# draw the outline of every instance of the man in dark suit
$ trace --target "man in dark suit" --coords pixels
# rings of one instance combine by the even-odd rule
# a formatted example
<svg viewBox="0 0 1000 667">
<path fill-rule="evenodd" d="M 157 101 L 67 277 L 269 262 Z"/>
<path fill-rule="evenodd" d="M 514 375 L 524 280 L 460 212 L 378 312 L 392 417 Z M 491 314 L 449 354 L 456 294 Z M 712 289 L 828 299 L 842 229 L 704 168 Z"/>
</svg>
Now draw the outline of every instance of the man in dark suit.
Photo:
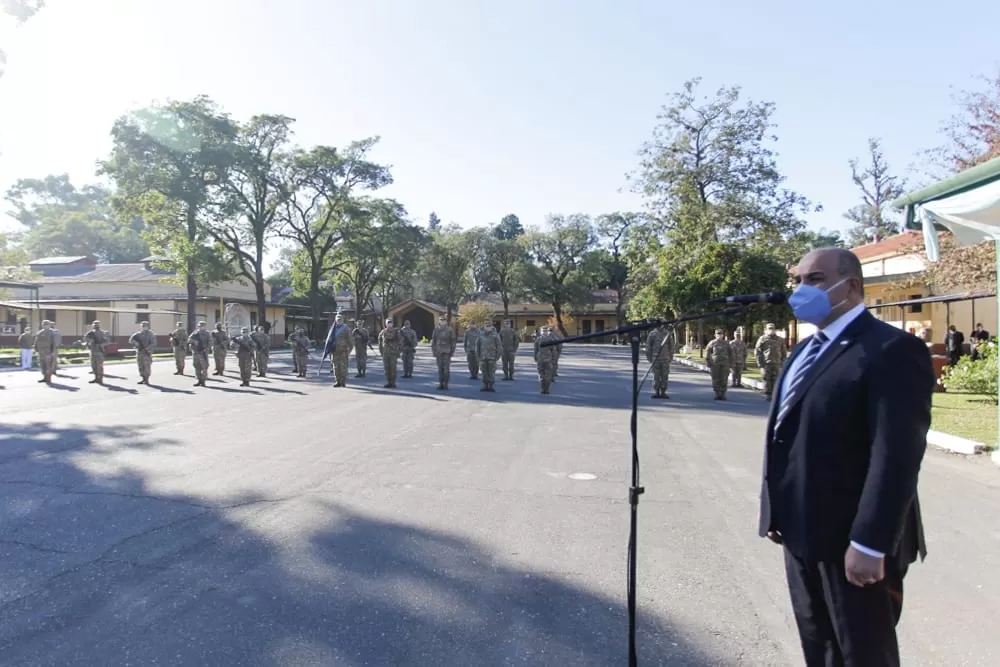
<svg viewBox="0 0 1000 667">
<path fill-rule="evenodd" d="M 895 629 L 902 609 L 902 583 L 909 564 L 926 555 L 917 494 L 917 479 L 925 448 L 935 379 L 927 346 L 914 336 L 875 319 L 864 309 L 862 268 L 854 253 L 836 247 L 809 252 L 794 271 L 799 286 L 789 301 L 798 319 L 815 324 L 818 332 L 797 345 L 778 380 L 767 429 L 759 533 L 783 546 L 788 584 L 807 666 L 879 667 L 900 665 Z"/>
</svg>

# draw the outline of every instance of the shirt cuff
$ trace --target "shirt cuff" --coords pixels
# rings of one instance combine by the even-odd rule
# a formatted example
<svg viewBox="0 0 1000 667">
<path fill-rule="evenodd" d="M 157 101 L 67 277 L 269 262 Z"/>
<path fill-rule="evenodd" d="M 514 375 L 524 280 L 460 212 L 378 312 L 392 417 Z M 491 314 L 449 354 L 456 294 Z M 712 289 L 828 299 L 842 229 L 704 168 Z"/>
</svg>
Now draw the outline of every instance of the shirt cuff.
<svg viewBox="0 0 1000 667">
<path fill-rule="evenodd" d="M 850 543 L 853 548 L 862 553 L 869 556 L 876 558 L 884 558 L 885 554 L 874 550 L 859 544 L 857 542 L 851 541 Z"/>
</svg>

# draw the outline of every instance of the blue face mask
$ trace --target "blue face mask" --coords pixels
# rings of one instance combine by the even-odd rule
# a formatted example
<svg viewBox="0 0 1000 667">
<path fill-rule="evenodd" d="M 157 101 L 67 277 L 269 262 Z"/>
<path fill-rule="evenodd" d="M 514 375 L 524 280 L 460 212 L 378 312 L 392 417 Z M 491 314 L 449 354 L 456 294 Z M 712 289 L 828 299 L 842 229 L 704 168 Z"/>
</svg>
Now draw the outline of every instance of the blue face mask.
<svg viewBox="0 0 1000 667">
<path fill-rule="evenodd" d="M 848 278 L 844 278 L 826 290 L 807 284 L 800 284 L 789 298 L 789 304 L 792 308 L 794 314 L 797 319 L 816 325 L 827 319 L 834 309 L 842 304 L 846 299 L 835 305 L 830 303 L 829 292 L 844 283 Z"/>
</svg>

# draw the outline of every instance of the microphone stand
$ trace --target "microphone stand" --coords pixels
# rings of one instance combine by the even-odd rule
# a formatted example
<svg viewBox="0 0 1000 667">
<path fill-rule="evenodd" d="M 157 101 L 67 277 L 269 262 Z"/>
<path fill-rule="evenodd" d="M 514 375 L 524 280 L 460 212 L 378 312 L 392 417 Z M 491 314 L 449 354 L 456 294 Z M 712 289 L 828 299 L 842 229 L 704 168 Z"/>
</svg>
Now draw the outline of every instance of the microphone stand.
<svg viewBox="0 0 1000 667">
<path fill-rule="evenodd" d="M 631 345 L 632 379 L 632 399 L 630 425 L 631 439 L 631 483 L 628 490 L 628 496 L 630 508 L 630 527 L 628 544 L 627 567 L 628 652 L 628 667 L 637 667 L 636 633 L 637 555 L 638 511 L 639 497 L 646 490 L 640 485 L 638 444 L 637 437 L 639 382 L 638 372 L 641 338 L 641 332 L 658 327 L 662 325 L 672 327 L 684 322 L 736 315 L 746 310 L 745 304 L 718 311 L 687 316 L 669 320 L 654 319 L 643 322 L 621 326 L 615 329 L 568 337 L 553 341 L 543 341 L 539 347 L 547 347 L 575 341 L 581 341 L 613 335 L 628 334 Z"/>
</svg>

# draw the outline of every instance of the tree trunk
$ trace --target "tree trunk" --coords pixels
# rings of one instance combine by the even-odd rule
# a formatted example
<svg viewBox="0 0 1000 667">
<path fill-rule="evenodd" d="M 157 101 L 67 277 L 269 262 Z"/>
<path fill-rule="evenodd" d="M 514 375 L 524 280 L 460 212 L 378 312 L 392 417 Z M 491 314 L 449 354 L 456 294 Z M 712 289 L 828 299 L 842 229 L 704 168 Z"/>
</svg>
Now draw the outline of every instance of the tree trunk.
<svg viewBox="0 0 1000 667">
<path fill-rule="evenodd" d="M 255 283 L 257 306 L 257 323 L 259 326 L 263 326 L 266 318 L 266 307 L 265 284 L 258 271 L 257 279 Z"/>
<path fill-rule="evenodd" d="M 193 332 L 196 327 L 196 310 L 197 288 L 196 272 L 197 264 L 193 256 L 186 260 L 187 323 L 188 332 Z M 186 211 L 187 240 L 192 244 L 196 243 L 198 234 L 196 212 L 195 206 L 188 204 Z"/>
<path fill-rule="evenodd" d="M 314 338 L 317 324 L 321 317 L 320 290 L 319 286 L 320 278 L 320 267 L 314 263 L 311 267 L 310 272 L 310 288 L 309 292 L 311 311 L 311 320 L 308 327 L 310 338 Z"/>
<path fill-rule="evenodd" d="M 504 318 L 507 319 L 509 318 L 509 308 L 510 296 L 505 292 L 501 295 L 502 297 L 504 313 Z"/>
<path fill-rule="evenodd" d="M 557 322 L 558 328 L 564 338 L 569 335 L 566 330 L 562 317 L 562 309 L 561 304 L 553 303 L 553 309 L 555 317 Z"/>
</svg>

